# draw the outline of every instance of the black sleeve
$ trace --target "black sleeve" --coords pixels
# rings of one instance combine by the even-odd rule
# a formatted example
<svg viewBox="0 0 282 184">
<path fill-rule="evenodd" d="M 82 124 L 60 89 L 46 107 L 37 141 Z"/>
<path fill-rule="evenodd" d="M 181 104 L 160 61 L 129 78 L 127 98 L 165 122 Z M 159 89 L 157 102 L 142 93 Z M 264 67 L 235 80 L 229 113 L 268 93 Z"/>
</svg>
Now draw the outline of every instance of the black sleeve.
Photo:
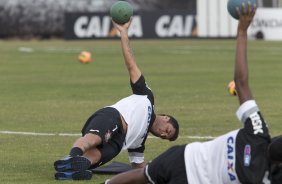
<svg viewBox="0 0 282 184">
<path fill-rule="evenodd" d="M 143 75 L 141 75 L 139 79 L 134 83 L 133 84 L 130 80 L 131 87 L 133 92 L 133 94 L 140 95 L 147 95 L 148 97 L 148 98 L 152 104 L 153 106 L 154 104 L 154 98 L 153 93 L 146 83 L 145 79 Z"/>
<path fill-rule="evenodd" d="M 241 183 L 262 184 L 263 177 L 265 176 L 265 172 L 268 170 L 269 162 L 266 155 L 270 138 L 267 126 L 260 112 L 256 112 L 251 114 L 246 120 L 244 124 L 244 128 L 239 131 L 236 140 L 236 172 Z"/>
<path fill-rule="evenodd" d="M 265 121 L 260 112 L 255 112 L 257 113 L 252 113 L 247 119 L 244 124 L 244 128 L 243 128 L 246 133 L 247 134 L 254 135 L 259 137 L 263 139 L 269 140 L 270 139 L 269 134 L 268 128 Z"/>
</svg>

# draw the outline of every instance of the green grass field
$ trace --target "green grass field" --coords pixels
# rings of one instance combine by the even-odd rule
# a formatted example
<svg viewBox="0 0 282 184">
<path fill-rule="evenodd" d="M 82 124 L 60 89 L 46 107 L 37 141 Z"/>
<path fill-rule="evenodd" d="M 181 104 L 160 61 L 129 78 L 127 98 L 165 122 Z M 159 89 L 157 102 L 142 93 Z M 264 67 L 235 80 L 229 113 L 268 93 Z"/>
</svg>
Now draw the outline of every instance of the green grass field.
<svg viewBox="0 0 282 184">
<path fill-rule="evenodd" d="M 0 106 L 0 156 L 0 177 L 3 184 L 22 184 L 74 183 L 69 181 L 59 182 L 54 180 L 53 161 L 67 154 L 77 136 L 58 136 L 59 133 L 78 134 L 87 118 L 96 110 L 107 105 L 110 105 L 131 93 L 128 74 L 123 62 L 119 41 L 0 41 Z M 233 77 L 235 40 L 165 40 L 161 41 L 153 40 L 133 40 L 131 44 L 135 53 L 137 62 L 155 95 L 155 107 L 156 113 L 168 113 L 173 115 L 179 120 L 181 127 L 180 133 L 181 137 L 174 143 L 149 138 L 146 144 L 147 148 L 145 154 L 147 160 L 152 159 L 172 145 L 181 144 L 202 140 L 192 139 L 186 136 L 217 136 L 242 126 L 235 116 L 235 112 L 239 105 L 237 99 L 227 94 L 227 84 Z M 281 134 L 282 88 L 282 42 L 269 42 L 249 41 L 249 56 L 250 83 L 255 98 L 268 123 L 272 135 Z M 77 60 L 78 53 L 83 50 L 90 50 L 93 54 L 94 62 L 86 65 L 80 64 Z M 46 133 L 56 135 L 24 135 L 4 134 L 3 131 Z M 98 184 L 111 176 L 105 175 L 94 175 L 93 180 L 84 183 Z M 123 162 L 127 162 L 127 153 L 123 152 L 114 160 Z"/>
</svg>

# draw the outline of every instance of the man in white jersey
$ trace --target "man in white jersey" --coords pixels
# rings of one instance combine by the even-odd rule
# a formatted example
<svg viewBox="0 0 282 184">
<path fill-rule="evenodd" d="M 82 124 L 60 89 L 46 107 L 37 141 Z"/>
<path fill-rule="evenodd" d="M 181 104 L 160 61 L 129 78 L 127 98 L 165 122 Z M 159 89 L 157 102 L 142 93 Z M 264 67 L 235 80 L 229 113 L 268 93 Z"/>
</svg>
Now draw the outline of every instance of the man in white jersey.
<svg viewBox="0 0 282 184">
<path fill-rule="evenodd" d="M 282 183 L 281 171 L 282 155 L 282 137 L 278 137 L 271 140 L 269 134 L 267 126 L 253 97 L 248 82 L 247 49 L 247 30 L 255 14 L 256 9 L 256 5 L 247 4 L 243 4 L 244 15 L 239 13 L 240 17 L 238 26 L 236 56 L 234 78 L 238 95 L 240 106 L 236 114 L 239 119 L 243 124 L 243 128 L 228 133 L 208 142 L 197 142 L 186 145 L 172 147 L 152 161 L 143 169 L 137 169 L 122 173 L 105 182 L 107 184 L 145 184 L 149 183 L 154 184 L 246 184 L 269 184 L 271 179 L 272 184 Z"/>
<path fill-rule="evenodd" d="M 125 63 L 129 73 L 131 86 L 133 94 L 127 97 L 122 99 L 113 105 L 101 109 L 95 112 L 86 122 L 82 130 L 82 137 L 76 140 L 68 156 L 60 160 L 54 161 L 54 166 L 56 171 L 55 175 L 55 179 L 60 180 L 90 180 L 93 173 L 89 170 L 100 166 L 108 162 L 120 153 L 121 150 L 128 150 L 129 156 L 129 160 L 133 167 L 144 167 L 148 163 L 144 161 L 144 152 L 146 139 L 149 132 L 158 137 L 172 141 L 176 140 L 178 136 L 179 128 L 178 122 L 172 116 L 163 114 L 157 116 L 154 111 L 154 97 L 152 91 L 146 84 L 145 79 L 137 65 L 132 51 L 129 44 L 128 31 L 131 21 L 131 19 L 127 24 L 121 25 L 112 22 L 116 28 L 120 33 L 121 39 L 121 45 Z"/>
</svg>

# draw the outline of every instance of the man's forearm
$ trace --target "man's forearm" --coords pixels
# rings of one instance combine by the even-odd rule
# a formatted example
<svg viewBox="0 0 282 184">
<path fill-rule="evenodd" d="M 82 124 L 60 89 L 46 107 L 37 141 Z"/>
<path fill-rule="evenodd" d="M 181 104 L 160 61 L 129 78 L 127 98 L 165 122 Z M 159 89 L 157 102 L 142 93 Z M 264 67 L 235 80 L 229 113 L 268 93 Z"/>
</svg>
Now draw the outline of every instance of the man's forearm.
<svg viewBox="0 0 282 184">
<path fill-rule="evenodd" d="M 247 53 L 247 31 L 242 30 L 238 30 L 237 41 L 235 69 L 234 78 L 239 99 L 240 104 L 241 104 L 248 100 L 252 99 L 252 94 L 249 86 L 248 79 L 248 72 Z"/>
<path fill-rule="evenodd" d="M 142 168 L 140 169 L 135 169 L 119 174 L 115 176 L 111 179 L 106 181 L 105 183 L 108 184 L 143 184 L 148 183 L 148 182 L 145 176 L 144 169 Z"/>
<path fill-rule="evenodd" d="M 132 67 L 133 64 L 135 64 L 135 61 L 133 52 L 130 46 L 130 44 L 128 36 L 126 33 L 121 33 L 121 41 L 123 54 L 125 61 L 126 66 L 127 66 L 129 70 L 131 66 Z"/>
<path fill-rule="evenodd" d="M 147 164 L 149 162 L 144 161 L 144 162 L 138 164 L 136 163 L 131 163 L 132 167 L 135 168 L 144 168 Z"/>
<path fill-rule="evenodd" d="M 130 46 L 129 38 L 128 37 L 127 32 L 121 32 L 121 40 L 122 50 L 124 58 L 124 61 L 128 70 L 131 80 L 134 83 L 140 78 L 141 74 L 141 72 L 138 67 L 135 60 L 134 54 Z"/>
<path fill-rule="evenodd" d="M 237 39 L 236 52 L 236 53 L 235 72 L 234 77 L 237 83 L 239 83 L 236 85 L 240 85 L 239 82 L 245 82 L 248 80 L 248 76 L 247 59 L 247 32 L 245 31 L 238 31 Z"/>
</svg>

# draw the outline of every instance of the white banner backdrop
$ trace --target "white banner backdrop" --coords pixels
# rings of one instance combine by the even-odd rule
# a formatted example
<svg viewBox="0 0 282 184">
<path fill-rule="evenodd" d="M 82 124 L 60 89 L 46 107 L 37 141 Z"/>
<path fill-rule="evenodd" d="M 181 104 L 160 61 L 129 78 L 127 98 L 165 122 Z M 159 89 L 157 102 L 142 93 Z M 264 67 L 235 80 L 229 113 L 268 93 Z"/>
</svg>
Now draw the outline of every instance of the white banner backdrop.
<svg viewBox="0 0 282 184">
<path fill-rule="evenodd" d="M 234 37 L 236 36 L 237 28 L 237 20 L 236 20 L 230 16 L 227 10 L 227 0 L 197 0 L 197 17 L 198 33 L 198 37 L 211 38 L 230 37 Z"/>
<path fill-rule="evenodd" d="M 238 21 L 230 16 L 227 10 L 227 0 L 197 0 L 197 13 L 198 37 L 211 38 L 217 38 L 236 37 Z M 257 39 L 274 40 L 282 40 L 282 8 L 258 8 L 255 16 L 251 26 L 249 29 L 249 38 Z"/>
<path fill-rule="evenodd" d="M 255 16 L 248 33 L 250 38 L 258 38 L 268 40 L 282 40 L 282 8 L 259 8 Z"/>
</svg>

